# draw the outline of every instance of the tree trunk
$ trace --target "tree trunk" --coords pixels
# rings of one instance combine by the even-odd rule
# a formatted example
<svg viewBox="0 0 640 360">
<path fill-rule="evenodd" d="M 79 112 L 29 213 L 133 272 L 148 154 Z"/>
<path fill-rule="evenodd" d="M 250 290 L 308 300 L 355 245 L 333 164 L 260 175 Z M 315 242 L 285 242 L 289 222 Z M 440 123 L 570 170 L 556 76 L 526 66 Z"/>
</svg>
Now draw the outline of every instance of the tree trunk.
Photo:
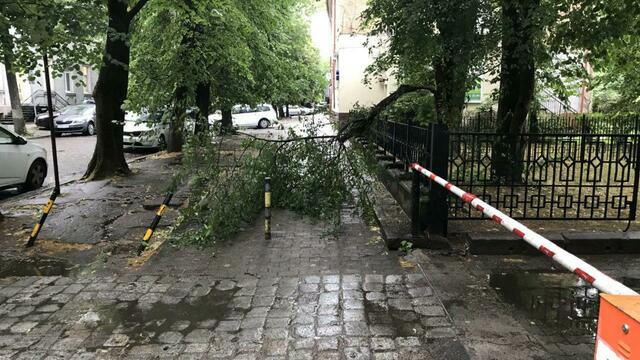
<svg viewBox="0 0 640 360">
<path fill-rule="evenodd" d="M 127 9 L 127 3 L 120 0 L 108 0 L 109 31 L 123 35 L 119 36 L 111 35 L 107 36 L 102 63 L 93 96 L 96 104 L 96 120 L 97 140 L 95 149 L 84 178 L 94 180 L 118 175 L 129 174 L 129 169 L 123 153 L 123 126 L 125 113 L 121 108 L 127 96 L 128 86 L 128 71 L 130 52 L 128 36 L 122 36 L 130 33 L 130 19 Z"/>
<path fill-rule="evenodd" d="M 222 106 L 222 125 L 220 129 L 220 132 L 224 134 L 233 131 L 233 118 L 231 112 L 231 108 L 226 106 Z"/>
<path fill-rule="evenodd" d="M 278 106 L 278 110 L 277 108 L 279 118 L 284 118 L 285 116 L 284 107 L 282 106 Z"/>
<path fill-rule="evenodd" d="M 515 182 L 521 182 L 524 169 L 522 160 L 524 155 L 525 139 L 520 135 L 530 109 L 530 105 L 534 95 L 535 81 L 535 48 L 534 37 L 538 30 L 535 17 L 539 4 L 539 0 L 502 0 L 502 51 L 500 81 L 500 92 L 497 117 L 499 136 L 493 150 L 492 164 L 495 177 L 500 181 Z"/>
<path fill-rule="evenodd" d="M 185 86 L 180 86 L 175 90 L 174 99 L 174 104 L 170 120 L 169 136 L 167 140 L 167 152 L 181 152 L 182 150 L 183 140 L 182 131 L 185 125 L 186 108 L 185 103 L 188 90 Z"/>
<path fill-rule="evenodd" d="M 461 123 L 471 65 L 472 51 L 467 50 L 475 45 L 474 41 L 476 38 L 478 13 L 480 5 L 480 0 L 468 0 L 459 2 L 450 2 L 450 4 L 459 4 L 459 8 L 450 16 L 442 17 L 437 20 L 437 28 L 440 32 L 441 42 L 446 45 L 441 50 L 440 54 L 431 61 L 434 69 L 435 85 L 434 97 L 436 110 L 436 120 L 442 124 L 452 125 Z"/>
<path fill-rule="evenodd" d="M 7 85 L 9 93 L 13 123 L 15 132 L 22 135 L 26 134 L 26 125 L 22 110 L 17 81 L 16 76 L 12 69 L 13 57 L 13 45 L 11 41 L 11 36 L 8 28 L 2 30 L 3 33 L 0 36 L 2 40 L 2 45 L 4 62 L 7 81 Z"/>
<path fill-rule="evenodd" d="M 211 98 L 210 84 L 207 82 L 201 82 L 197 84 L 195 97 L 198 110 L 198 115 L 196 120 L 195 129 L 195 134 L 200 134 L 200 133 L 208 131 L 209 125 L 208 121 L 209 109 Z"/>
<path fill-rule="evenodd" d="M 438 123 L 452 125 L 460 123 L 462 119 L 462 112 L 464 107 L 467 75 L 461 72 L 457 66 L 450 63 L 436 62 L 434 67 L 435 71 L 435 77 L 436 87 L 434 92 L 434 96 L 436 111 L 436 118 Z"/>
<path fill-rule="evenodd" d="M 286 117 L 288 118 L 290 117 L 289 106 L 290 105 L 286 105 Z"/>
</svg>

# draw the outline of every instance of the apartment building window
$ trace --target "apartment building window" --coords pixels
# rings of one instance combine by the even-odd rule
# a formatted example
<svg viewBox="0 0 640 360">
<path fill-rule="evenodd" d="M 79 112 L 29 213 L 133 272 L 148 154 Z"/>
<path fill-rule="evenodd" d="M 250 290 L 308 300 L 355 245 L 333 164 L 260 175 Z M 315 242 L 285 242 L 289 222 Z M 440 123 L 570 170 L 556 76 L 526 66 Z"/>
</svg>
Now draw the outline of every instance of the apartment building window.
<svg viewBox="0 0 640 360">
<path fill-rule="evenodd" d="M 72 74 L 69 72 L 65 72 L 64 75 L 64 84 L 65 92 L 68 93 L 73 93 L 75 92 L 74 79 L 72 78 Z"/>
</svg>

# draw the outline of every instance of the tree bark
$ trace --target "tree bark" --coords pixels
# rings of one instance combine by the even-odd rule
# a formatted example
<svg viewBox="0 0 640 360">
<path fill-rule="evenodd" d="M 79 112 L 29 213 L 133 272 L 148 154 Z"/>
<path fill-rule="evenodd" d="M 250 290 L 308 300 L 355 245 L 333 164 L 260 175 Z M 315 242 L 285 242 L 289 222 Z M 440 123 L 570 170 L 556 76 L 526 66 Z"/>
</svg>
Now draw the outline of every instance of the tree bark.
<svg viewBox="0 0 640 360">
<path fill-rule="evenodd" d="M 290 117 L 289 106 L 290 105 L 286 105 L 286 117 L 288 118 Z"/>
<path fill-rule="evenodd" d="M 130 15 L 127 11 L 127 2 L 119 0 L 108 0 L 107 4 L 109 19 L 109 31 L 117 35 L 108 34 L 106 41 L 102 63 L 93 96 L 96 103 L 96 120 L 97 140 L 95 150 L 84 177 L 86 179 L 95 180 L 118 175 L 129 174 L 129 169 L 123 153 L 123 128 L 125 112 L 121 108 L 127 96 L 128 86 L 128 71 L 130 55 L 130 50 L 128 42 L 131 20 Z"/>
<path fill-rule="evenodd" d="M 283 106 L 278 106 L 278 108 L 277 109 L 279 118 L 284 118 L 285 116 L 285 114 Z"/>
<path fill-rule="evenodd" d="M 231 107 L 224 106 L 221 111 L 222 113 L 221 129 L 221 133 L 227 133 L 233 131 L 232 115 L 232 111 Z"/>
<path fill-rule="evenodd" d="M 181 152 L 182 150 L 183 140 L 182 131 L 185 125 L 186 107 L 187 88 L 183 86 L 179 86 L 175 91 L 174 98 L 174 104 L 169 124 L 170 126 L 169 136 L 167 140 L 167 152 Z"/>
<path fill-rule="evenodd" d="M 534 38 L 539 26 L 535 18 L 539 5 L 539 0 L 502 0 L 502 51 L 500 81 L 500 92 L 497 117 L 499 138 L 494 146 L 492 164 L 495 177 L 500 181 L 517 182 L 522 181 L 524 148 L 526 139 L 521 136 L 524 124 L 530 111 L 530 105 L 533 99 L 535 86 L 535 43 Z"/>
<path fill-rule="evenodd" d="M 447 44 L 441 50 L 439 55 L 432 60 L 432 65 L 434 70 L 435 84 L 434 96 L 437 121 L 442 124 L 453 125 L 461 122 L 470 70 L 472 55 L 468 48 L 473 46 L 476 38 L 478 13 L 480 4 L 479 0 L 455 1 L 461 6 L 451 16 L 438 18 L 437 25 L 443 44 Z"/>
<path fill-rule="evenodd" d="M 195 97 L 196 99 L 196 104 L 198 108 L 198 115 L 196 120 L 195 129 L 195 134 L 200 134 L 200 133 L 208 131 L 209 125 L 208 121 L 209 109 L 211 98 L 210 84 L 207 82 L 200 82 L 197 84 Z"/>
<path fill-rule="evenodd" d="M 12 69 L 13 57 L 13 44 L 11 41 L 11 36 L 9 33 L 9 29 L 2 29 L 2 33 L 0 37 L 2 41 L 3 56 L 7 81 L 7 85 L 9 93 L 13 123 L 15 132 L 22 135 L 26 134 L 26 126 L 21 104 L 16 76 Z"/>
</svg>

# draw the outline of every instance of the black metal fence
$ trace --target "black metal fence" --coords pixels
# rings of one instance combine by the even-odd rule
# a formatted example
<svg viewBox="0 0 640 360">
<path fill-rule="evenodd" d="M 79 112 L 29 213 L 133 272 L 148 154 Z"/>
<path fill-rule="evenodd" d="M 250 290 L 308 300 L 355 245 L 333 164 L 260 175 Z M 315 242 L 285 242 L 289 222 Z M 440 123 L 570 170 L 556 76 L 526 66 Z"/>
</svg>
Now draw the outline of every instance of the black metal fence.
<svg viewBox="0 0 640 360">
<path fill-rule="evenodd" d="M 638 186 L 640 182 L 640 145 L 640 122 L 637 116 L 618 117 L 618 123 L 604 117 L 592 118 L 580 116 L 566 119 L 554 118 L 539 121 L 541 132 L 519 134 L 519 143 L 523 150 L 521 157 L 516 157 L 516 165 L 522 170 L 517 177 L 506 178 L 496 176 L 494 148 L 500 137 L 495 128 L 495 120 L 490 117 L 476 122 L 474 130 L 464 124 L 447 131 L 434 134 L 434 126 L 423 127 L 381 119 L 372 130 L 374 143 L 405 164 L 417 162 L 440 174 L 447 176 L 448 180 L 462 188 L 475 194 L 515 219 L 598 220 L 636 220 Z M 448 218 L 457 220 L 482 219 L 484 215 L 453 197 L 449 197 Z M 435 168 L 434 163 L 441 163 L 445 155 L 446 163 Z M 478 127 L 479 122 L 488 127 Z"/>
</svg>

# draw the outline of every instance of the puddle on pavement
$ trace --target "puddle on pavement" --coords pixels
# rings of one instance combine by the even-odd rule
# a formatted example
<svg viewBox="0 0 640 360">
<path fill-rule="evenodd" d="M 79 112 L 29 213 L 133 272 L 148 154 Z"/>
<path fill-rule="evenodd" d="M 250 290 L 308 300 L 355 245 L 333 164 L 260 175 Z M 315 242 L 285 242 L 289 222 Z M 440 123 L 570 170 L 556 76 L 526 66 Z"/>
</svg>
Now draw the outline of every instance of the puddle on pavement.
<svg viewBox="0 0 640 360">
<path fill-rule="evenodd" d="M 94 338 L 87 344 L 88 348 L 96 349 L 102 346 L 105 340 L 111 336 L 112 332 L 127 335 L 129 339 L 128 344 L 135 345 L 140 345 L 158 341 L 158 337 L 165 332 L 176 332 L 185 336 L 195 329 L 207 329 L 212 330 L 219 321 L 232 317 L 235 310 L 231 307 L 231 300 L 236 289 L 224 291 L 212 289 L 208 294 L 198 297 L 189 296 L 176 304 L 166 304 L 160 301 L 145 307 L 140 307 L 137 301 L 119 303 L 101 307 L 96 310 L 100 319 L 98 331 L 94 334 Z"/>
<path fill-rule="evenodd" d="M 0 256 L 0 278 L 16 276 L 14 277 L 29 276 L 63 276 L 69 273 L 73 266 L 64 260 L 60 259 L 39 257 L 32 258 L 28 257 L 10 257 Z"/>
<path fill-rule="evenodd" d="M 496 272 L 490 275 L 490 284 L 501 296 L 505 301 L 511 303 L 524 312 L 528 320 L 536 325 L 542 326 L 543 331 L 555 334 L 559 333 L 567 335 L 592 335 L 596 334 L 599 308 L 599 291 L 573 274 L 567 273 L 549 272 L 519 271 L 517 272 Z M 634 288 L 640 285 L 640 280 L 627 278 L 622 281 Z"/>
</svg>

